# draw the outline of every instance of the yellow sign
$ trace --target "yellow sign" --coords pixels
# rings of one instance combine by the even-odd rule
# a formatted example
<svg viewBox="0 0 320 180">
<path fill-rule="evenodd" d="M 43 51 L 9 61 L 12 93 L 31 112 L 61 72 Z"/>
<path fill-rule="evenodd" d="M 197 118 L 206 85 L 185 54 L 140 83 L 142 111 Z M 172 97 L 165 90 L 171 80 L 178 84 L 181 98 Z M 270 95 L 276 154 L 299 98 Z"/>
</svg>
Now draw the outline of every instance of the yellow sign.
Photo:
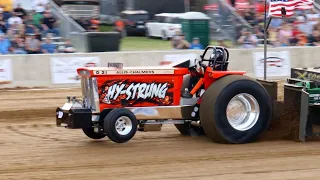
<svg viewBox="0 0 320 180">
<path fill-rule="evenodd" d="M 305 80 L 315 80 L 319 81 L 320 79 L 320 74 L 318 73 L 309 72 L 305 71 L 294 71 L 294 75 L 295 74 L 298 76 L 295 78 Z"/>
</svg>

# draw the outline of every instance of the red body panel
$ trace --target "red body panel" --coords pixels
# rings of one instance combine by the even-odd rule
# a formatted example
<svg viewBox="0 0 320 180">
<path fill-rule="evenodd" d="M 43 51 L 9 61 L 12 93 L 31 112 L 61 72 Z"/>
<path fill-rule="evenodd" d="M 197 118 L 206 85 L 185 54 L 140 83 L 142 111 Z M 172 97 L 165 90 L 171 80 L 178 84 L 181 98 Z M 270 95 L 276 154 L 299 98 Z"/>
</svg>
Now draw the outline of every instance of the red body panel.
<svg viewBox="0 0 320 180">
<path fill-rule="evenodd" d="M 207 67 L 205 72 L 204 74 L 204 78 L 203 80 L 205 89 L 209 88 L 211 84 L 215 82 L 217 80 L 227 75 L 243 75 L 247 72 L 243 71 L 214 71 L 211 67 Z"/>
<path fill-rule="evenodd" d="M 180 90 L 183 80 L 183 75 L 188 74 L 188 69 L 183 68 L 177 69 L 173 68 L 149 70 L 130 70 L 126 71 L 120 70 L 118 74 L 115 69 L 94 72 L 93 68 L 79 68 L 77 72 L 81 75 L 80 71 L 85 70 L 89 71 L 91 77 L 96 77 L 97 81 L 100 104 L 100 109 L 122 107 L 139 107 L 162 106 L 172 106 L 180 104 L 180 98 L 181 94 Z"/>
<path fill-rule="evenodd" d="M 148 68 L 130 68 L 118 70 L 114 68 L 107 68 L 89 67 L 87 68 L 79 68 L 78 71 L 79 76 L 94 77 L 97 79 L 98 91 L 100 103 L 100 109 L 102 110 L 106 108 L 129 107 L 139 107 L 162 106 L 175 106 L 180 104 L 181 90 L 184 75 L 189 73 L 187 68 L 154 68 L 156 69 Z M 236 74 L 241 75 L 246 73 L 243 71 L 214 71 L 208 66 L 204 74 L 203 82 L 205 89 L 209 88 L 212 83 L 226 75 Z M 198 105 L 201 101 L 201 97 L 198 102 Z M 85 71 L 87 73 L 80 73 Z"/>
<path fill-rule="evenodd" d="M 213 83 L 217 80 L 225 76 L 230 75 L 243 75 L 247 72 L 243 71 L 214 71 L 211 67 L 207 67 L 205 72 L 204 75 L 203 82 L 205 90 L 206 89 L 210 87 L 212 83 Z M 199 106 L 202 100 L 202 97 L 201 96 L 197 102 L 197 103 Z"/>
</svg>

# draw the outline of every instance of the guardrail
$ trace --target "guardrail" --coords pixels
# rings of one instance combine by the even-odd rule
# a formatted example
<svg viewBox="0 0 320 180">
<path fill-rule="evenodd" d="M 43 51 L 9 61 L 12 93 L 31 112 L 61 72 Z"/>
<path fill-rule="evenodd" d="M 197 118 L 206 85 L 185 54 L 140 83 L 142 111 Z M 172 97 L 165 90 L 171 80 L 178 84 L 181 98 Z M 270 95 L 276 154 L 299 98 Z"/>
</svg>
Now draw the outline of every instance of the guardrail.
<svg viewBox="0 0 320 180">
<path fill-rule="evenodd" d="M 85 53 L 65 54 L 61 54 L 23 55 L 4 55 L 0 56 L 0 88 L 27 87 L 74 87 L 79 86 L 79 81 L 75 69 L 79 67 L 96 65 L 97 66 L 108 66 L 108 63 L 121 63 L 125 66 L 157 66 L 162 60 L 189 59 L 193 59 L 199 56 L 204 51 L 192 50 L 183 50 L 181 51 L 152 51 L 128 52 Z M 290 67 L 309 67 L 320 66 L 320 61 L 316 58 L 320 57 L 320 47 L 289 47 L 284 48 L 269 48 L 268 57 L 268 79 L 281 79 L 290 77 Z M 263 78 L 263 48 L 258 48 L 254 49 L 229 49 L 230 53 L 230 61 L 229 70 L 242 70 L 247 72 L 247 75 L 258 78 Z"/>
</svg>

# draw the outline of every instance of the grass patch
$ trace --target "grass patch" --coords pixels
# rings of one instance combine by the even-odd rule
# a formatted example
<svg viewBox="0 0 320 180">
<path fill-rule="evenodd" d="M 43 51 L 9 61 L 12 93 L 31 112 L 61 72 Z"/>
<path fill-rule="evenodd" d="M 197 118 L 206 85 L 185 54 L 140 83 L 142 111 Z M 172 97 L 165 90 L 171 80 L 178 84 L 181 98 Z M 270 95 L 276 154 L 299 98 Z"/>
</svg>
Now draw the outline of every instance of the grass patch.
<svg viewBox="0 0 320 180">
<path fill-rule="evenodd" d="M 134 51 L 147 50 L 145 51 L 152 50 L 172 50 L 170 41 L 166 41 L 159 39 L 150 39 L 146 37 L 126 37 L 121 40 L 120 50 L 123 51 Z"/>
<path fill-rule="evenodd" d="M 109 32 L 113 31 L 113 26 L 107 25 L 102 25 L 99 27 L 101 32 Z"/>
<path fill-rule="evenodd" d="M 142 51 L 161 50 L 172 50 L 171 43 L 170 41 L 166 41 L 159 39 L 153 38 L 141 37 L 127 36 L 121 40 L 120 50 L 123 51 Z M 100 31 L 103 32 L 109 32 L 113 31 L 113 26 L 107 25 L 101 25 L 100 27 Z M 210 45 L 218 45 L 217 41 L 215 41 L 211 40 Z M 228 44 L 227 45 L 232 47 L 232 41 L 228 41 L 224 43 Z"/>
<path fill-rule="evenodd" d="M 146 37 L 126 37 L 121 40 L 120 50 L 123 51 L 143 51 L 162 50 L 173 50 L 172 46 L 170 41 L 166 41 L 159 39 L 150 39 Z M 212 41 L 211 40 L 210 45 L 218 45 L 217 41 Z M 232 42 L 231 41 L 227 41 L 226 43 L 228 46 L 232 46 Z"/>
</svg>

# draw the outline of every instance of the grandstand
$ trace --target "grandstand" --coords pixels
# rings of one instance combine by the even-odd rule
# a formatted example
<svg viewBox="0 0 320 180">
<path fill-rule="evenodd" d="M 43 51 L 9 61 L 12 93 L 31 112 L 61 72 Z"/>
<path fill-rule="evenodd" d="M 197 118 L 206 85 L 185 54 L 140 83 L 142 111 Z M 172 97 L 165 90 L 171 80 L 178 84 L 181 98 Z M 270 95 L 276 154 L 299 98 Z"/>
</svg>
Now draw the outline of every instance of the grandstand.
<svg viewBox="0 0 320 180">
<path fill-rule="evenodd" d="M 61 9 L 50 0 L 47 4 L 33 4 L 37 1 L 30 1 L 28 5 L 27 0 L 19 2 L 11 1 L 11 4 L 1 4 L 1 10 L 2 12 L 0 16 L 1 22 L 0 30 L 3 35 L 6 35 L 7 39 L 6 44 L 10 44 L 8 51 L 4 50 L 6 52 L 0 52 L 3 54 L 9 53 L 18 54 L 33 54 L 46 53 L 73 52 L 72 45 L 69 40 L 69 34 L 72 29 L 68 28 L 73 21 L 71 18 L 67 18 L 68 16 L 63 14 Z M 84 31 L 83 29 L 79 28 L 79 30 Z M 33 37 L 37 37 L 34 40 Z"/>
</svg>

